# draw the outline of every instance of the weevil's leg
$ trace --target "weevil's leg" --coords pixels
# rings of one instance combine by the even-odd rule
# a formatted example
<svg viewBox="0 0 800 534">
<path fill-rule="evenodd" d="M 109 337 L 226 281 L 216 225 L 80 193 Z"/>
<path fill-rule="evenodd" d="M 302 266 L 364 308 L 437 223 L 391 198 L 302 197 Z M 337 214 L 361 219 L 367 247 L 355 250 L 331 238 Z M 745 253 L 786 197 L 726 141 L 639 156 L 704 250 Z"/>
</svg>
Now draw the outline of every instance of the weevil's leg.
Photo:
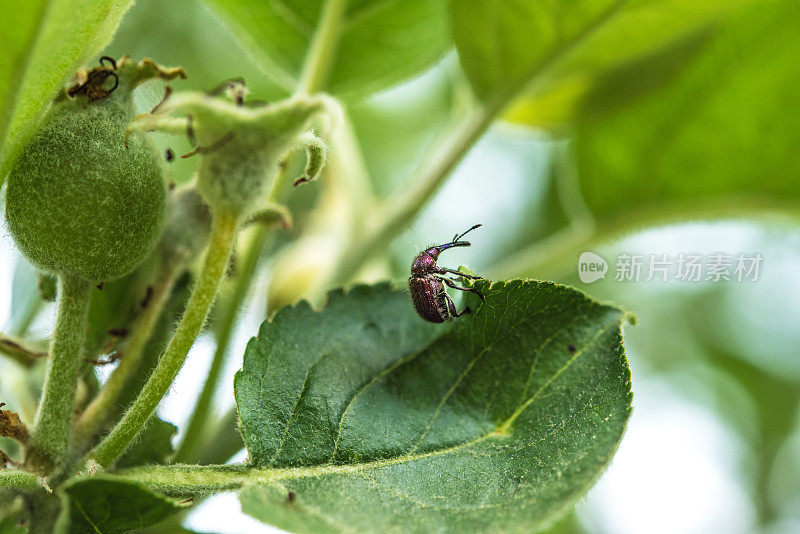
<svg viewBox="0 0 800 534">
<path fill-rule="evenodd" d="M 439 274 L 451 273 L 468 279 L 483 279 L 483 277 L 475 275 L 472 275 L 458 271 L 453 269 L 445 268 L 439 268 L 436 272 Z"/>
<path fill-rule="evenodd" d="M 447 286 L 457 290 L 473 293 L 481 299 L 481 301 L 485 301 L 485 299 L 481 292 L 478 289 L 474 288 L 463 287 L 456 285 L 454 281 L 448 278 L 440 278 Z"/>
<path fill-rule="evenodd" d="M 446 300 L 449 313 L 450 313 L 451 317 L 459 317 L 465 314 L 471 313 L 471 309 L 467 306 L 458 314 L 455 304 L 449 296 L 445 294 L 444 297 Z"/>
</svg>

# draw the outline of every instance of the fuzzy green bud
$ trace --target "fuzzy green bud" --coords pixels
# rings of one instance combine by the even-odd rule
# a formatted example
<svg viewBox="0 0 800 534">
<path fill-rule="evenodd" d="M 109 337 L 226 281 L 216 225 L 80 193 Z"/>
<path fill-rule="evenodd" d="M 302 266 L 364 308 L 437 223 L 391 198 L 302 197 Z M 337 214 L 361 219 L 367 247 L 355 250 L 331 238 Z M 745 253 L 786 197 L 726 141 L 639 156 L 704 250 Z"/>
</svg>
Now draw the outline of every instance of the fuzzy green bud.
<svg viewBox="0 0 800 534">
<path fill-rule="evenodd" d="M 313 118 L 325 110 L 328 104 L 326 96 L 299 97 L 256 108 L 245 107 L 242 103 L 200 93 L 182 93 L 170 97 L 159 108 L 157 114 L 141 117 L 131 126 L 130 131 L 157 130 L 173 133 L 187 133 L 196 147 L 189 155 L 199 154 L 201 158 L 197 172 L 197 188 L 214 213 L 232 216 L 243 222 L 257 211 L 269 192 L 285 155 L 294 150 L 305 148 L 310 155 L 305 181 L 317 175 L 325 164 L 326 154 L 324 142 L 312 134 L 306 133 Z M 186 119 L 177 119 L 173 115 L 183 115 Z"/>
</svg>

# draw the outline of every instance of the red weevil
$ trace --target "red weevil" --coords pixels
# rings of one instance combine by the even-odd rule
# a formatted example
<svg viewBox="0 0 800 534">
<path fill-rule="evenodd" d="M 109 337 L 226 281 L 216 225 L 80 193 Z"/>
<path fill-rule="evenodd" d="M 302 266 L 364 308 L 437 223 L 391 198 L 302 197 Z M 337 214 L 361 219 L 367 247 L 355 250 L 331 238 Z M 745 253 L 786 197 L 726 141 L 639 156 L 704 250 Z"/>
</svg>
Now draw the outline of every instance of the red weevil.
<svg viewBox="0 0 800 534">
<path fill-rule="evenodd" d="M 445 285 L 458 290 L 475 293 L 482 301 L 484 296 L 475 288 L 457 286 L 452 278 L 446 278 L 445 274 L 452 274 L 471 279 L 481 279 L 480 276 L 468 275 L 452 269 L 439 267 L 436 262 L 440 253 L 448 248 L 472 246 L 470 242 L 460 240 L 469 232 L 481 226 L 477 224 L 461 234 L 456 234 L 450 242 L 430 247 L 423 251 L 414 258 L 411 268 L 411 276 L 408 282 L 412 301 L 417 312 L 423 319 L 436 323 L 441 323 L 470 312 L 470 308 L 466 307 L 459 313 L 450 297 L 446 294 Z"/>
</svg>

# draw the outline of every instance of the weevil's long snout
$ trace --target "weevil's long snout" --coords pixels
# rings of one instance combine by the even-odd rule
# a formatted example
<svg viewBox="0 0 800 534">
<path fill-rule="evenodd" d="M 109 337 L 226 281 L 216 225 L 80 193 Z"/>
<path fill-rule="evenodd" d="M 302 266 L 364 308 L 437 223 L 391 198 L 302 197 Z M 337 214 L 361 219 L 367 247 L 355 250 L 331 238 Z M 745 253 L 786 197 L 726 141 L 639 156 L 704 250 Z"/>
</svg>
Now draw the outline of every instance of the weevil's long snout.
<svg viewBox="0 0 800 534">
<path fill-rule="evenodd" d="M 442 244 L 434 247 L 439 253 L 449 248 L 458 247 L 466 247 L 471 246 L 471 243 L 467 241 L 453 241 L 448 243 Z"/>
</svg>

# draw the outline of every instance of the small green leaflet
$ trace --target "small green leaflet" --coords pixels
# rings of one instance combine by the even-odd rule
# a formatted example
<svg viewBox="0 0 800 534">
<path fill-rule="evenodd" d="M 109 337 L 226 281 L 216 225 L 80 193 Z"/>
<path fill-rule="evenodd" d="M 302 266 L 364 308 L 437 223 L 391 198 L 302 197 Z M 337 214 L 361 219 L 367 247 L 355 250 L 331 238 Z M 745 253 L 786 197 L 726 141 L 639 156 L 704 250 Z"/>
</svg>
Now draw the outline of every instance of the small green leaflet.
<svg viewBox="0 0 800 534">
<path fill-rule="evenodd" d="M 407 291 L 382 285 L 333 292 L 321 313 L 304 304 L 283 310 L 250 341 L 234 385 L 243 436 L 253 465 L 275 470 L 262 481 L 241 490 L 243 511 L 261 520 L 297 532 L 342 531 L 375 532 L 390 528 L 400 532 L 526 530 L 542 526 L 589 489 L 612 457 L 631 411 L 630 374 L 622 345 L 621 324 L 627 315 L 617 308 L 595 302 L 572 288 L 547 282 L 517 280 L 494 283 L 479 281 L 476 285 L 486 296 L 486 302 L 468 301 L 476 313 L 443 325 L 430 325 L 415 315 Z"/>
<path fill-rule="evenodd" d="M 93 534 L 100 532 L 106 534 L 121 533 L 155 524 L 189 506 L 151 491 L 139 483 L 103 475 L 96 475 L 89 478 L 80 478 L 68 483 L 61 489 L 62 511 L 56 526 L 56 531 L 60 534 Z"/>
</svg>

